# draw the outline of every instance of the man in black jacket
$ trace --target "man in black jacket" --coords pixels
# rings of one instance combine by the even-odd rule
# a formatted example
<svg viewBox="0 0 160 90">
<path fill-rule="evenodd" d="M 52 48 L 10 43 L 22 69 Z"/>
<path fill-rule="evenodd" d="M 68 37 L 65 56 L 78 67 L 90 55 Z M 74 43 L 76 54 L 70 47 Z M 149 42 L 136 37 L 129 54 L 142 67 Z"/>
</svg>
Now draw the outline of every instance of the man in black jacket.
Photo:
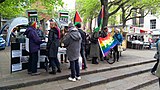
<svg viewBox="0 0 160 90">
<path fill-rule="evenodd" d="M 108 27 L 106 26 L 103 28 L 105 29 L 100 32 L 100 37 L 105 38 L 108 34 Z M 102 62 L 104 59 L 107 59 L 107 57 L 103 57 L 103 55 L 101 51 L 100 52 L 100 58 Z"/>
<path fill-rule="evenodd" d="M 85 47 L 86 37 L 86 33 L 81 29 L 79 28 L 81 28 L 81 24 L 80 23 L 76 23 L 75 25 L 79 32 L 80 32 L 82 39 L 81 48 L 80 53 L 82 58 L 83 66 L 82 68 L 85 69 L 87 68 L 87 66 L 85 54 Z"/>
</svg>

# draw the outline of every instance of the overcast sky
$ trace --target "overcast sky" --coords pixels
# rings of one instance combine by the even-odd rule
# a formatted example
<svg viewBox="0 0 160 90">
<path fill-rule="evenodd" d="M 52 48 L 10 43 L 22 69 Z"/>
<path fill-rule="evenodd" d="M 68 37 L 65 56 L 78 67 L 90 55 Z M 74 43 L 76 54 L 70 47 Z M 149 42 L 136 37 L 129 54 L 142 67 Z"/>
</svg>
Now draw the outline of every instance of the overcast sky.
<svg viewBox="0 0 160 90">
<path fill-rule="evenodd" d="M 75 9 L 75 1 L 77 0 L 63 0 L 64 4 L 64 8 L 67 8 L 67 10 L 71 9 Z"/>
</svg>

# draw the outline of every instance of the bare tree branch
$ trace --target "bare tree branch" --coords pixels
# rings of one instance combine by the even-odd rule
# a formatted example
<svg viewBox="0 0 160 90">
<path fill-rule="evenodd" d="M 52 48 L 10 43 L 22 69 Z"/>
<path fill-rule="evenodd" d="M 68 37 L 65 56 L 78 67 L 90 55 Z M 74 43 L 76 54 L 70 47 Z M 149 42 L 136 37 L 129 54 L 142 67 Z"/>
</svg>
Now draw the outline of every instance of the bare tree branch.
<svg viewBox="0 0 160 90">
<path fill-rule="evenodd" d="M 131 17 L 125 20 L 127 21 L 131 19 L 138 18 L 142 18 L 146 16 L 150 11 L 149 9 L 148 12 L 144 15 Z"/>
<path fill-rule="evenodd" d="M 120 4 L 113 12 L 109 13 L 109 17 L 110 16 L 114 14 L 124 5 L 131 0 L 126 0 L 126 1 Z"/>
<path fill-rule="evenodd" d="M 129 6 L 126 6 L 126 8 L 122 6 L 126 12 L 127 9 L 130 9 L 128 8 L 132 6 L 131 5 L 127 5 Z"/>
<path fill-rule="evenodd" d="M 112 5 L 119 5 L 117 4 L 121 3 L 122 0 L 117 0 L 119 1 L 112 1 L 107 4 L 109 5 L 108 8 L 111 8 Z"/>
</svg>

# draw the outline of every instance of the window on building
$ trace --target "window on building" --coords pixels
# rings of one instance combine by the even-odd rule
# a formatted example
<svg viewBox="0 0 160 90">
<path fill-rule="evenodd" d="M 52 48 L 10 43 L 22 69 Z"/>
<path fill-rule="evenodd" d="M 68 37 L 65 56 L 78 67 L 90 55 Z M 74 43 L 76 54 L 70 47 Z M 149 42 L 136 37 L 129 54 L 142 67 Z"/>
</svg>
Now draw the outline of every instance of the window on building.
<svg viewBox="0 0 160 90">
<path fill-rule="evenodd" d="M 156 29 L 156 19 L 152 19 L 154 20 L 150 20 L 150 29 Z"/>
</svg>

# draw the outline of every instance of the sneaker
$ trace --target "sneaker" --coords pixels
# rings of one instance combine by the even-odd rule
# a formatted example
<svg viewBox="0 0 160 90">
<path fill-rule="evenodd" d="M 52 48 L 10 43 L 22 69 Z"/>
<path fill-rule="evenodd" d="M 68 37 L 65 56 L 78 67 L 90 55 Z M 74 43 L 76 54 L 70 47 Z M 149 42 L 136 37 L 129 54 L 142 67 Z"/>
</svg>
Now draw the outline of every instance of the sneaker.
<svg viewBox="0 0 160 90">
<path fill-rule="evenodd" d="M 37 73 L 32 73 L 31 76 L 41 75 L 40 74 L 40 72 L 35 72 Z"/>
<path fill-rule="evenodd" d="M 68 80 L 75 82 L 76 80 L 76 78 L 73 78 L 69 77 Z"/>
<path fill-rule="evenodd" d="M 155 76 L 155 72 L 151 72 L 153 76 L 154 74 Z"/>
<path fill-rule="evenodd" d="M 78 80 L 81 80 L 81 77 L 80 76 L 75 78 Z"/>
</svg>

